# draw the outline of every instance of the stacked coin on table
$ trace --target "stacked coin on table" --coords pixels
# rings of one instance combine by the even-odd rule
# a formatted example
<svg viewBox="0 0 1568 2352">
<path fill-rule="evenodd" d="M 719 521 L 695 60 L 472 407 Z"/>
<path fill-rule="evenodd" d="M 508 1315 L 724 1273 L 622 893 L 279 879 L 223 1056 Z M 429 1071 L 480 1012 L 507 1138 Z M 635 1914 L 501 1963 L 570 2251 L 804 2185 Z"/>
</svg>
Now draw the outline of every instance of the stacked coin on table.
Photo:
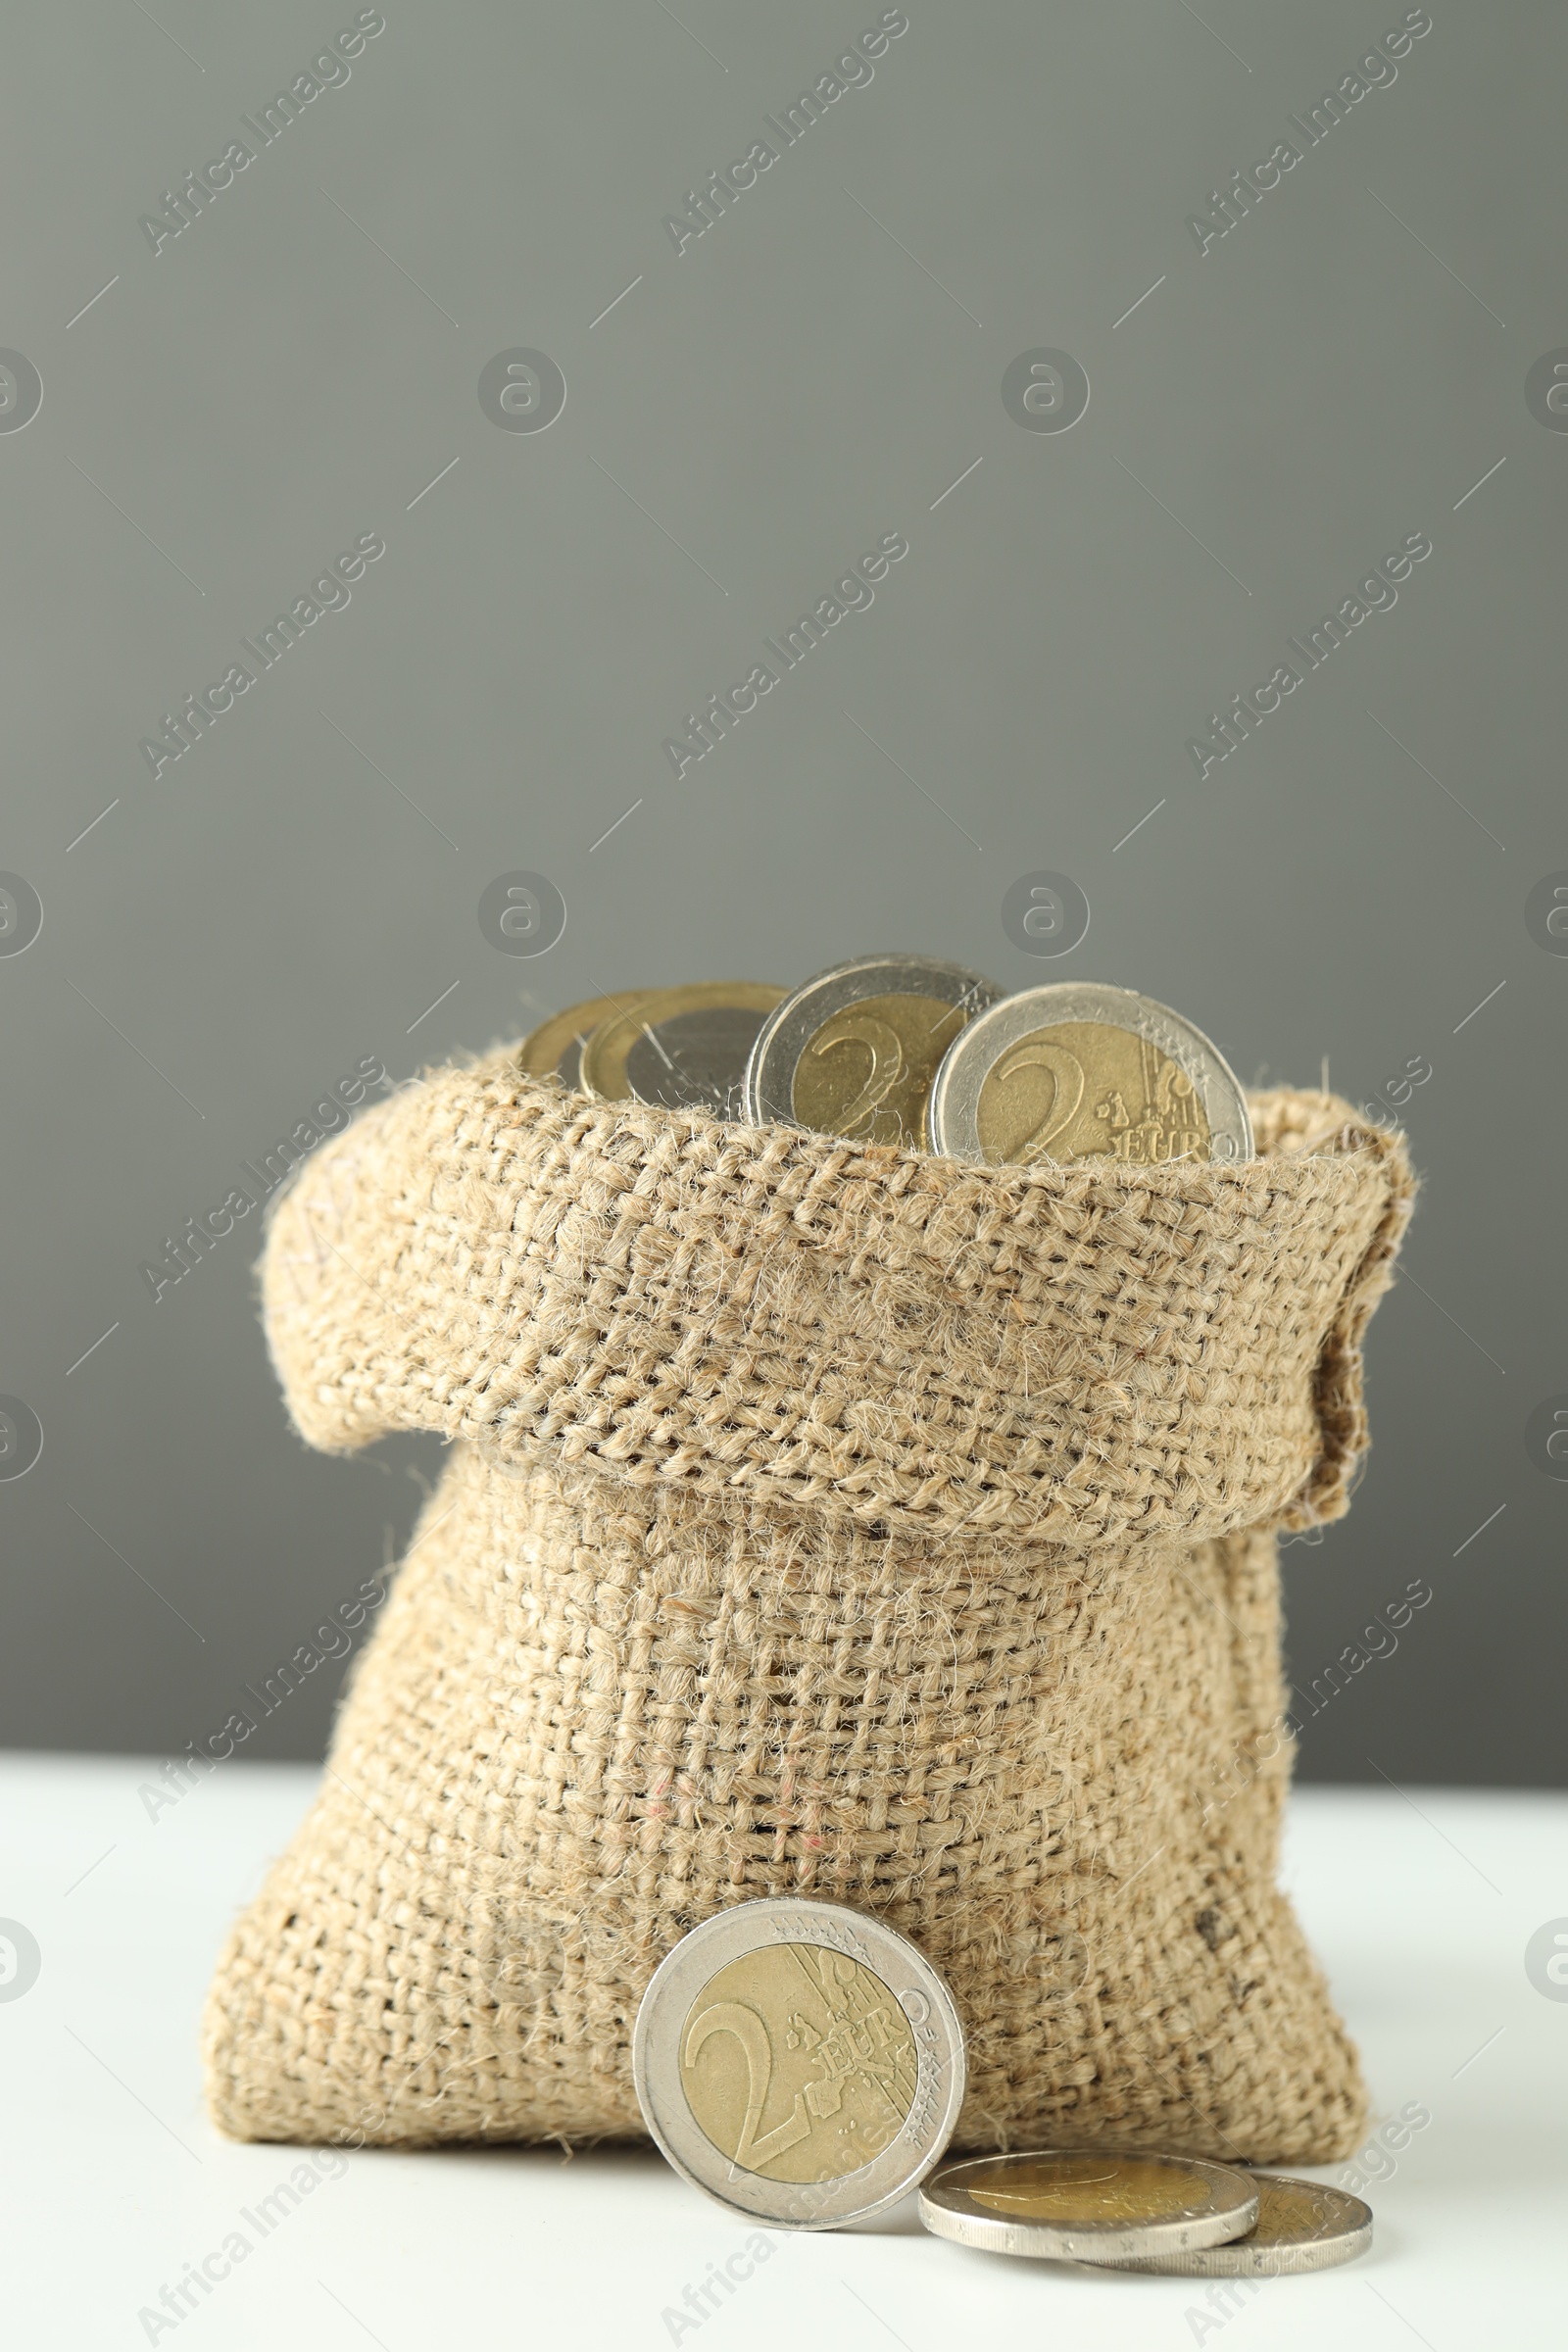
<svg viewBox="0 0 1568 2352">
<path fill-rule="evenodd" d="M 1243 2236 L 1199 2250 L 1165 2256 L 1099 2258 L 1110 2267 L 1192 2276 L 1260 2278 L 1321 2270 L 1350 2261 L 1370 2247 L 1373 2230 L 1372 2211 L 1362 2200 L 1343 2190 L 1294 2176 L 1251 2174 L 1259 2199 L 1258 2220 Z"/>
<path fill-rule="evenodd" d="M 1100 984 L 1057 984 L 1006 996 L 993 981 L 954 963 L 893 952 L 835 965 L 790 991 L 751 981 L 715 982 L 592 999 L 543 1022 L 521 1049 L 520 1067 L 533 1076 L 553 1076 L 592 1097 L 700 1109 L 752 1124 L 783 1123 L 863 1144 L 883 1144 L 995 1165 L 1060 1164 L 1103 1156 L 1139 1167 L 1192 1160 L 1238 1162 L 1252 1155 L 1246 1097 L 1211 1041 L 1182 1016 L 1140 993 Z"/>
<path fill-rule="evenodd" d="M 1372 2213 L 1360 2199 L 1309 2180 L 1158 2151 L 1086 2150 L 1022 2152 L 943 2166 L 920 2191 L 920 2217 L 928 2230 L 967 2246 L 1006 2255 L 1085 2262 L 1096 2267 L 1171 2275 L 1259 2278 L 1330 2268 L 1353 2259 L 1371 2243 Z"/>
<path fill-rule="evenodd" d="M 1246 2175 L 1216 2162 L 1146 2151 L 1103 2153 L 1068 2150 L 1021 2153 L 969 2160 L 945 2167 L 922 2192 L 920 2213 L 927 2230 L 968 2246 L 1010 2255 L 1098 2261 L 1186 2253 L 1238 2237 L 1253 2227 L 1259 2214 L 1259 2193 Z"/>
</svg>

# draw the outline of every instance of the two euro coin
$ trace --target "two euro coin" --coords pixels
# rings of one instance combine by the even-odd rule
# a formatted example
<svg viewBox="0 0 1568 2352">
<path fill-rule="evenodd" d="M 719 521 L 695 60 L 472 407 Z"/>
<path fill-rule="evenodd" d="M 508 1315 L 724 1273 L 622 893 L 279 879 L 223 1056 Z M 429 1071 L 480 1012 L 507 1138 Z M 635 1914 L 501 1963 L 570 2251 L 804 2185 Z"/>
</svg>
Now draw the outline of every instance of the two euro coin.
<svg viewBox="0 0 1568 2352">
<path fill-rule="evenodd" d="M 966 1025 L 950 1046 L 932 1084 L 928 1118 L 930 1148 L 939 1154 L 991 1164 L 1063 1163 L 1103 1156 L 1133 1166 L 1206 1159 L 1237 1163 L 1252 1154 L 1251 1126 L 1241 1085 L 1213 1044 L 1181 1015 L 1137 992 L 1083 982 L 1043 987 L 1003 999 Z"/>
<path fill-rule="evenodd" d="M 965 2084 L 964 2042 L 957 2013 L 942 1977 L 908 1940 L 876 1919 L 836 1903 L 781 1895 L 737 1904 L 683 1936 L 655 1972 L 639 2009 L 631 2044 L 635 2087 L 647 2128 L 673 2168 L 732 2211 L 774 2228 L 820 2230 L 866 2219 L 896 2203 L 939 2163 L 957 2119 Z"/>
<path fill-rule="evenodd" d="M 859 957 L 820 972 L 778 1004 L 759 1034 L 746 1075 L 746 1117 L 754 1124 L 786 1123 L 861 1142 L 928 1149 L 927 1104 L 937 1068 L 965 1024 L 1002 996 L 996 984 L 958 965 L 904 953 Z"/>
</svg>

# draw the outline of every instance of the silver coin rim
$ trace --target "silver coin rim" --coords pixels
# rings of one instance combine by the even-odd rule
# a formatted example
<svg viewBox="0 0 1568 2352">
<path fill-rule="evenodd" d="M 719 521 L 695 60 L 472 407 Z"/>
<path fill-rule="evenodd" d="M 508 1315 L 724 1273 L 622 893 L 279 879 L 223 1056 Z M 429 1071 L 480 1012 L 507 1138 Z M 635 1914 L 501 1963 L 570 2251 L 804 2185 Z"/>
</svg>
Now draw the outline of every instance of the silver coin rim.
<svg viewBox="0 0 1568 2352">
<path fill-rule="evenodd" d="M 947 2168 L 920 2189 L 919 2218 L 929 2231 L 968 2247 L 1025 2258 L 1080 2259 L 1112 2267 L 1112 2258 L 1191 2250 L 1241 2237 L 1256 2223 L 1259 2193 L 1240 2168 L 1160 2150 L 1077 2148 L 1017 2151 L 1010 2155 L 965 2159 Z M 1123 2161 L 1153 2161 L 1201 2179 L 1213 2194 L 1232 2182 L 1236 2192 L 1229 2204 L 1212 2210 L 1141 2222 L 1060 2226 L 1046 2222 L 1009 2219 L 974 2205 L 962 2184 L 963 2174 L 1054 2156 L 1102 2157 Z"/>
<path fill-rule="evenodd" d="M 820 2230 L 870 2218 L 898 2203 L 939 2164 L 957 2121 L 966 2083 L 966 2051 L 961 2022 L 946 1981 L 911 1941 L 881 1921 L 852 1906 L 811 1897 L 770 1896 L 733 1905 L 687 1933 L 659 1965 L 640 2002 L 632 2035 L 633 2082 L 645 2125 L 669 2164 L 682 2178 L 742 2219 L 784 2230 Z M 702 2131 L 686 2102 L 678 2073 L 679 2029 L 702 1986 L 727 1963 L 777 1943 L 769 1925 L 782 1914 L 806 1929 L 814 1925 L 837 1937 L 852 1936 L 862 1948 L 852 1954 L 878 1975 L 903 2005 L 906 1993 L 918 1993 L 927 2004 L 927 2020 L 910 2022 L 916 2027 L 917 2093 L 936 2064 L 946 2064 L 949 2084 L 926 2131 L 913 2140 L 906 2122 L 887 2148 L 867 2165 L 829 2183 L 773 2182 L 734 2169 Z M 666 2031 L 661 2043 L 662 2018 L 676 2020 L 673 2050 Z M 936 2052 L 918 2031 L 922 2022 L 935 2030 Z M 811 1941 L 809 1934 L 797 1934 L 783 1940 Z"/>
<path fill-rule="evenodd" d="M 978 1132 L 978 1102 L 986 1075 L 1006 1051 L 1036 1031 L 1068 1021 L 1093 1021 L 1134 1032 L 1164 1051 L 1198 1089 L 1213 1142 L 1229 1141 L 1231 1151 L 1211 1153 L 1204 1165 L 1237 1165 L 1255 1156 L 1252 1132 L 1245 1095 L 1233 1070 L 1206 1036 L 1177 1011 L 1143 994 L 1104 983 L 1049 983 L 1006 997 L 968 1022 L 950 1046 L 933 1082 L 926 1122 L 934 1154 L 983 1164 L 1088 1165 L 1092 1162 L 986 1163 Z"/>
<path fill-rule="evenodd" d="M 592 1028 L 583 1042 L 580 1062 L 585 1061 L 588 1046 L 603 1028 L 629 1015 L 635 1017 L 645 1006 L 661 998 L 697 992 L 706 994 L 710 1004 L 724 1004 L 724 991 L 749 988 L 771 989 L 774 983 L 732 978 L 723 980 L 674 984 L 659 989 L 643 988 L 629 994 L 626 1003 Z M 600 1096 L 584 1081 L 579 1063 L 578 1091 L 587 1093 L 591 1101 L 598 1102 L 627 1102 L 627 1096 Z M 636 1025 L 645 1031 L 662 1025 L 641 1020 Z M 664 1018 L 676 1017 L 667 1013 Z"/>
<path fill-rule="evenodd" d="M 888 952 L 862 956 L 825 968 L 802 984 L 769 1014 L 752 1050 L 746 1072 L 745 1104 L 748 1123 L 801 1126 L 793 1111 L 792 1086 L 795 1067 L 811 1034 L 836 1013 L 869 997 L 904 993 L 936 996 L 953 1004 L 973 994 L 977 1009 L 967 1026 L 1005 998 L 1000 985 L 960 964 L 901 952 Z M 912 973 L 937 982 L 936 986 L 909 986 Z M 778 1082 L 782 1075 L 784 1102 L 778 1104 Z"/>
<path fill-rule="evenodd" d="M 1297 2176 L 1263 2172 L 1253 2175 L 1260 2184 L 1272 2180 L 1330 2198 L 1348 2209 L 1342 2227 L 1327 2234 L 1302 2241 L 1276 2241 L 1266 2246 L 1253 2246 L 1250 2234 L 1204 2249 L 1176 2254 L 1107 2259 L 1102 2267 L 1175 2276 L 1264 2277 L 1300 2274 L 1337 2267 L 1356 2258 L 1372 2244 L 1374 2218 L 1370 2207 L 1349 2192 Z"/>
</svg>

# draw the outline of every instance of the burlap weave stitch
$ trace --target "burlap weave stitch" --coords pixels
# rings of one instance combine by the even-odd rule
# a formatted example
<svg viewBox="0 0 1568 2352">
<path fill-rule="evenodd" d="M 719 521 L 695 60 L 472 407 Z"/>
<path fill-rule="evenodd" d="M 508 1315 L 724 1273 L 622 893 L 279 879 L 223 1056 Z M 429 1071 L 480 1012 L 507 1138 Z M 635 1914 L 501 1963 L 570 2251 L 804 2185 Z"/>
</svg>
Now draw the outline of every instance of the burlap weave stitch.
<svg viewBox="0 0 1568 2352">
<path fill-rule="evenodd" d="M 1412 1197 L 1404 1152 L 1330 1096 L 1256 1097 L 1259 1157 L 1244 1166 L 979 1168 L 801 1133 L 584 1099 L 526 1079 L 504 1053 L 415 1084 L 315 1152 L 274 1212 L 263 1277 L 268 1336 L 296 1424 L 312 1445 L 343 1451 L 404 1427 L 443 1431 L 454 1450 L 344 1702 L 319 1798 L 222 1953 L 205 2026 L 209 2098 L 220 2128 L 241 2138 L 418 2143 L 637 2133 L 628 2036 L 649 1975 L 681 1935 L 720 1906 L 766 1892 L 815 1892 L 877 1912 L 914 1938 L 951 1981 L 970 2037 L 970 2087 L 956 2145 L 1141 2141 L 1258 2161 L 1326 2161 L 1353 2147 L 1364 2109 L 1357 2062 L 1274 1875 L 1287 1776 L 1275 1532 L 1339 1516 L 1365 1444 L 1359 1347 Z"/>
</svg>

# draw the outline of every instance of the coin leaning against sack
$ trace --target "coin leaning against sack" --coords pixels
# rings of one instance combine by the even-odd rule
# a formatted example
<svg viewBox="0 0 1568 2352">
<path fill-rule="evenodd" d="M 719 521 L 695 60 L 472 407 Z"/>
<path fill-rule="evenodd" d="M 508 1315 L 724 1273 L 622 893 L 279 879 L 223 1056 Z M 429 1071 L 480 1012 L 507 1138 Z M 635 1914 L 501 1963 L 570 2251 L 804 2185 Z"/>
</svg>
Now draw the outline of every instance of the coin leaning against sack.
<svg viewBox="0 0 1568 2352">
<path fill-rule="evenodd" d="M 836 964 L 788 992 L 757 982 L 715 982 L 590 1000 L 541 1023 L 521 1048 L 518 1065 L 600 1099 L 699 1108 L 755 1125 L 776 1123 L 989 1165 L 1062 1164 L 1104 1156 L 1137 1167 L 1204 1160 L 1233 1164 L 1253 1155 L 1246 1097 L 1224 1057 L 1197 1026 L 1145 994 L 1103 984 L 1060 983 L 1006 995 L 986 977 L 933 957 L 888 953 Z"/>
<path fill-rule="evenodd" d="M 914 1944 L 878 1918 L 835 1902 L 781 1895 L 739 1902 L 687 1933 L 659 1965 L 640 2002 L 631 2041 L 634 2086 L 646 2127 L 675 2172 L 734 2213 L 773 2228 L 818 2231 L 871 2219 L 918 2187 L 920 2220 L 929 2232 L 984 2252 L 1178 2275 L 1259 2277 L 1326 2268 L 1352 2259 L 1371 2243 L 1371 2212 L 1359 2199 L 1313 2182 L 1166 2151 L 1080 2148 L 942 2161 L 964 2100 L 967 2062 L 961 2019 L 944 1979 Z"/>
<path fill-rule="evenodd" d="M 879 1920 L 837 1903 L 780 1895 L 734 1904 L 688 1933 L 661 1962 L 640 2003 L 632 2038 L 633 2082 L 646 2126 L 673 2169 L 732 2211 L 778 2229 L 817 2230 L 867 2219 L 896 2203 L 939 2162 L 956 2122 L 965 2087 L 964 2038 L 957 2011 L 943 1978 L 910 1941 Z"/>
</svg>

